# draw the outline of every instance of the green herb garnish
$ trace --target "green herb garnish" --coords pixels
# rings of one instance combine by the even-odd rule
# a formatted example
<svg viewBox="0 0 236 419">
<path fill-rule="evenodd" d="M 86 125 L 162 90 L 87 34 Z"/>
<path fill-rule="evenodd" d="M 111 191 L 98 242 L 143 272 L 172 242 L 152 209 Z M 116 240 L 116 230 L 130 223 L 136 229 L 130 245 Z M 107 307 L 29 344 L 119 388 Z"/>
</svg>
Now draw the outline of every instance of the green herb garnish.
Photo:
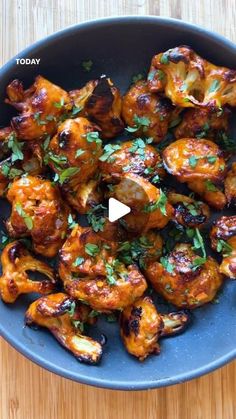
<svg viewBox="0 0 236 419">
<path fill-rule="evenodd" d="M 85 252 L 89 255 L 93 257 L 97 255 L 99 252 L 99 247 L 96 245 L 91 243 L 87 243 L 85 246 Z"/>
<path fill-rule="evenodd" d="M 160 258 L 160 262 L 164 268 L 165 268 L 168 273 L 173 273 L 174 271 L 174 266 L 169 260 L 167 256 L 166 257 L 162 257 Z"/>
<path fill-rule="evenodd" d="M 113 162 L 115 158 L 111 155 L 116 152 L 116 151 L 121 149 L 121 146 L 117 144 L 106 144 L 104 148 L 104 152 L 100 158 L 99 159 L 99 160 L 104 162 L 105 161 L 109 162 L 109 163 Z"/>
<path fill-rule="evenodd" d="M 16 203 L 15 206 L 15 208 L 17 212 L 23 219 L 27 228 L 30 230 L 34 229 L 33 228 L 33 221 L 31 216 L 27 215 L 27 214 L 23 209 L 21 204 L 20 203 Z"/>
<path fill-rule="evenodd" d="M 88 60 L 86 60 L 82 62 L 82 67 L 84 71 L 89 72 L 91 71 L 93 65 L 93 61 L 90 59 Z"/>
<path fill-rule="evenodd" d="M 155 203 L 150 204 L 146 204 L 144 208 L 144 212 L 153 212 L 157 210 L 158 209 L 160 209 L 161 213 L 166 216 L 167 215 L 166 208 L 167 201 L 167 197 L 164 192 L 160 189 L 160 195 L 158 199 Z"/>
</svg>

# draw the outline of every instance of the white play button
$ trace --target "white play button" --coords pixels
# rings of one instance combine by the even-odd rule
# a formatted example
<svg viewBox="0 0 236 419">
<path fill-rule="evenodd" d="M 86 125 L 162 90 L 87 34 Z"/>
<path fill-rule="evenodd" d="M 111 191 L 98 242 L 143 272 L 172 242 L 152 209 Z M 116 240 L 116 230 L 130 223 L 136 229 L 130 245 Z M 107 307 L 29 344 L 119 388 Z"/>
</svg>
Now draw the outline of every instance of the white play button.
<svg viewBox="0 0 236 419">
<path fill-rule="evenodd" d="M 117 200 L 114 198 L 109 198 L 108 205 L 108 217 L 110 222 L 113 222 L 121 218 L 131 212 L 131 211 L 130 207 Z"/>
</svg>

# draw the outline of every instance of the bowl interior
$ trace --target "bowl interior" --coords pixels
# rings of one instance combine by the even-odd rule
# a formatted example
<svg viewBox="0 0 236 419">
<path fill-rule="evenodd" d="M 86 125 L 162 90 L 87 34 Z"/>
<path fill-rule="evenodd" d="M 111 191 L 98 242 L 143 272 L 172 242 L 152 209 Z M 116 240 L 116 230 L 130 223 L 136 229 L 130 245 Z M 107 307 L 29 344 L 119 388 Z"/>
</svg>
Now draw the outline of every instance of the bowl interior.
<svg viewBox="0 0 236 419">
<path fill-rule="evenodd" d="M 23 321 L 26 308 L 33 299 L 33 296 L 23 296 L 12 306 L 0 302 L 0 333 L 14 346 L 28 357 L 43 366 L 68 378 L 95 385 L 119 389 L 142 389 L 177 383 L 207 372 L 230 360 L 235 356 L 236 328 L 236 289 L 232 281 L 227 280 L 219 297 L 219 304 L 209 304 L 194 311 L 192 324 L 183 335 L 163 340 L 161 344 L 161 355 L 150 356 L 143 364 L 127 354 L 120 341 L 118 323 L 111 324 L 101 319 L 93 332 L 98 338 L 102 332 L 108 337 L 101 365 L 93 367 L 79 363 L 73 356 L 61 347 L 46 330 L 35 331 L 24 327 Z M 126 17 L 128 18 L 107 19 L 95 22 L 86 23 L 59 33 L 39 42 L 17 56 L 27 58 L 40 58 L 40 66 L 26 66 L 16 65 L 15 60 L 11 61 L 0 70 L 0 104 L 1 108 L 0 119 L 0 126 L 8 124 L 13 112 L 4 102 L 6 84 L 14 78 L 20 78 L 28 87 L 33 81 L 35 76 L 40 74 L 66 89 L 81 87 L 86 81 L 104 74 L 112 78 L 115 84 L 124 92 L 130 84 L 132 76 L 138 73 L 144 73 L 148 70 L 152 56 L 156 53 L 181 44 L 188 44 L 201 55 L 217 64 L 236 68 L 236 47 L 222 38 L 178 21 L 148 17 Z M 85 73 L 80 63 L 89 59 L 93 61 L 92 71 Z M 6 217 L 10 207 L 1 199 L 1 223 Z M 166 308 L 159 302 L 159 309 Z"/>
</svg>

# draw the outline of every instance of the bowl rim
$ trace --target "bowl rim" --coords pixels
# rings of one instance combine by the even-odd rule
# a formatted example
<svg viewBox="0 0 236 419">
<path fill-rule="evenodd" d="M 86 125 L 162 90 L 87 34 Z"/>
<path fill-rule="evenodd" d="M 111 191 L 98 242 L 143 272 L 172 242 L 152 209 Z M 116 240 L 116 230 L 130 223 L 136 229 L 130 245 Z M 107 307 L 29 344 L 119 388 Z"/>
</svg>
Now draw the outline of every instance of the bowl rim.
<svg viewBox="0 0 236 419">
<path fill-rule="evenodd" d="M 4 338 L 10 345 L 27 358 L 47 370 L 65 378 L 84 384 L 104 388 L 116 390 L 145 390 L 163 387 L 181 383 L 189 380 L 194 379 L 213 371 L 228 363 L 236 358 L 236 347 L 230 352 L 200 368 L 196 368 L 187 373 L 180 374 L 174 377 L 167 377 L 151 381 L 122 381 L 110 382 L 106 379 L 100 379 L 80 374 L 77 370 L 76 373 L 72 371 L 68 372 L 64 368 L 56 366 L 51 362 L 36 354 L 22 343 L 18 342 L 8 330 L 4 330 L 0 322 L 0 336 Z M 48 46 L 55 41 L 84 29 L 120 24 L 122 23 L 126 25 L 141 23 L 140 24 L 156 23 L 164 25 L 168 27 L 174 26 L 178 28 L 183 28 L 197 35 L 203 35 L 207 39 L 216 41 L 219 45 L 223 45 L 227 49 L 232 52 L 233 49 L 236 54 L 236 44 L 227 38 L 213 31 L 203 28 L 200 26 L 177 19 L 152 15 L 121 15 L 88 20 L 64 28 L 33 43 L 18 53 L 0 68 L 0 77 L 11 68 L 17 58 L 22 58 L 29 54 L 33 53 L 46 44 Z"/>
</svg>

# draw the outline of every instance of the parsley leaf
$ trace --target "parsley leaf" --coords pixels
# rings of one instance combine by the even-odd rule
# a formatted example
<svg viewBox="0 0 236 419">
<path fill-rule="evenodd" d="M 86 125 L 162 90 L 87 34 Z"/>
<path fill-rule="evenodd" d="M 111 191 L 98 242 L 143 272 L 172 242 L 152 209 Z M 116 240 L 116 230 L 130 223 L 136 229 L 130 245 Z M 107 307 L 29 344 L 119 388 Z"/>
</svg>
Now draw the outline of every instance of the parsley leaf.
<svg viewBox="0 0 236 419">
<path fill-rule="evenodd" d="M 169 260 L 167 256 L 166 257 L 162 257 L 160 258 L 160 262 L 164 268 L 165 268 L 168 273 L 173 273 L 174 271 L 174 266 Z"/>
<path fill-rule="evenodd" d="M 60 102 L 55 102 L 53 103 L 54 107 L 59 108 L 57 109 L 61 109 L 64 105 L 65 103 L 64 102 L 64 98 L 61 98 Z"/>
<path fill-rule="evenodd" d="M 169 64 L 169 58 L 167 53 L 163 53 L 160 59 L 160 63 L 161 63 L 165 65 Z"/>
<path fill-rule="evenodd" d="M 80 168 L 76 167 L 71 167 L 62 171 L 59 175 L 59 182 L 61 185 L 66 181 L 68 181 L 68 179 L 76 174 L 80 171 Z"/>
<path fill-rule="evenodd" d="M 189 164 L 192 168 L 196 167 L 198 160 L 198 158 L 197 157 L 193 155 L 193 157 L 192 155 L 189 159 Z"/>
<path fill-rule="evenodd" d="M 69 229 L 72 229 L 78 225 L 74 220 L 72 214 L 70 214 L 69 213 L 68 218 L 67 222 L 68 220 L 68 225 Z"/>
<path fill-rule="evenodd" d="M 77 257 L 74 263 L 73 264 L 74 267 L 77 267 L 84 263 L 85 259 L 82 257 Z"/>
<path fill-rule="evenodd" d="M 126 131 L 127 131 L 131 133 L 138 131 L 141 128 L 143 128 L 144 133 L 145 132 L 150 124 L 150 119 L 146 117 L 140 117 L 136 115 L 135 114 L 133 120 L 135 125 L 133 127 L 129 127 L 129 125 L 126 129 L 125 127 Z"/>
<path fill-rule="evenodd" d="M 79 112 L 80 113 L 83 108 L 83 106 L 78 106 L 74 105 L 72 109 L 72 113 L 71 111 L 72 116 L 76 116 Z"/>
<path fill-rule="evenodd" d="M 84 155 L 85 150 L 81 149 L 77 149 L 76 153 L 75 154 L 75 158 L 77 158 L 81 156 L 83 153 Z"/>
<path fill-rule="evenodd" d="M 205 182 L 206 189 L 209 191 L 213 191 L 214 192 L 218 191 L 217 187 L 211 182 L 213 181 L 207 180 Z"/>
<path fill-rule="evenodd" d="M 86 62 L 86 60 L 82 62 L 82 67 L 84 71 L 89 72 L 91 71 L 93 65 L 93 61 L 90 59 L 88 60 Z"/>
<path fill-rule="evenodd" d="M 72 301 L 71 304 L 70 308 L 66 310 L 71 318 L 72 317 L 73 317 L 75 313 L 76 305 L 75 301 Z"/>
<path fill-rule="evenodd" d="M 99 252 L 99 248 L 96 244 L 88 243 L 85 246 L 85 252 L 89 255 L 93 257 L 97 255 Z"/>
<path fill-rule="evenodd" d="M 113 157 L 111 157 L 113 153 L 117 152 L 116 151 L 121 149 L 121 146 L 117 144 L 106 144 L 104 148 L 104 152 L 100 158 L 98 159 L 103 162 L 106 161 L 110 163 L 114 161 L 115 158 Z"/>
<path fill-rule="evenodd" d="M 167 215 L 166 208 L 167 201 L 167 197 L 164 192 L 160 189 L 160 195 L 158 199 L 155 203 L 150 204 L 146 204 L 144 208 L 144 212 L 153 212 L 157 210 L 158 209 L 160 209 L 161 213 L 166 216 Z"/>
<path fill-rule="evenodd" d="M 8 148 L 12 150 L 11 161 L 14 162 L 18 160 L 23 160 L 24 158 L 24 156 L 21 150 L 22 150 L 24 143 L 20 143 L 17 141 L 15 133 L 13 133 L 9 136 L 8 143 Z"/>
<path fill-rule="evenodd" d="M 217 252 L 223 252 L 223 256 L 227 257 L 228 256 L 231 254 L 233 249 L 231 245 L 225 241 L 221 239 L 220 238 L 217 242 Z"/>
<path fill-rule="evenodd" d="M 95 232 L 102 231 L 103 231 L 105 223 L 106 220 L 104 216 L 103 217 L 104 212 L 107 208 L 105 207 L 101 204 L 99 204 L 87 212 L 87 218 L 89 223 L 92 227 Z"/>
<path fill-rule="evenodd" d="M 101 145 L 102 141 L 99 136 L 99 132 L 95 131 L 94 132 L 90 132 L 86 134 L 86 140 L 91 143 L 94 142 Z"/>
<path fill-rule="evenodd" d="M 198 257 L 194 259 L 193 264 L 191 267 L 191 268 L 194 272 L 196 270 L 202 265 L 206 262 L 206 257 Z"/>
<path fill-rule="evenodd" d="M 31 216 L 27 215 L 25 211 L 23 209 L 21 204 L 20 203 L 16 203 L 15 206 L 15 208 L 17 212 L 23 219 L 27 228 L 30 230 L 34 229 L 33 228 L 33 221 Z"/>
</svg>

